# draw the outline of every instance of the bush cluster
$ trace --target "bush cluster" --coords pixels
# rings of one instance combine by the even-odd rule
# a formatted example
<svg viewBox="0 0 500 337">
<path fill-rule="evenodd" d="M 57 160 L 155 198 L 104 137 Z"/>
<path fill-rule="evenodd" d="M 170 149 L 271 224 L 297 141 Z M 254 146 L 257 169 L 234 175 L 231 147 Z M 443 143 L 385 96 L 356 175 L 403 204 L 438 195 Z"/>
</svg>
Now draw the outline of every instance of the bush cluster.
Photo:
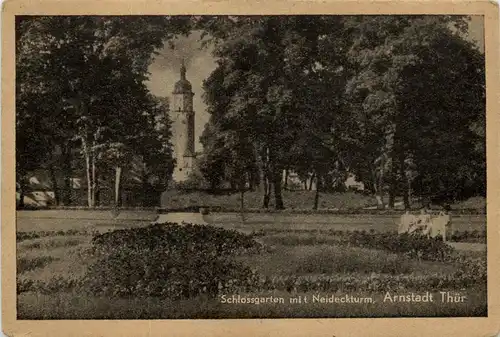
<svg viewBox="0 0 500 337">
<path fill-rule="evenodd" d="M 228 291 L 235 287 L 247 286 L 251 285 L 252 271 L 234 259 L 237 255 L 256 253 L 262 249 L 261 245 L 253 240 L 251 236 L 234 231 L 211 226 L 191 225 L 180 226 L 175 224 L 157 224 L 142 228 L 118 230 L 95 236 L 92 241 L 95 260 L 89 267 L 85 279 L 86 288 L 95 294 L 104 294 L 112 296 L 159 296 L 172 298 L 188 298 L 202 294 L 215 296 L 221 291 Z"/>
<path fill-rule="evenodd" d="M 304 245 L 325 244 L 346 245 L 371 249 L 384 250 L 399 254 L 403 254 L 410 258 L 419 258 L 425 260 L 435 260 L 440 261 L 447 260 L 453 251 L 451 247 L 438 238 L 429 238 L 422 236 L 403 234 L 401 235 L 396 232 L 354 231 L 346 231 L 337 230 L 328 232 L 329 236 L 314 235 L 302 237 L 291 235 L 273 239 L 283 245 Z M 267 235 L 262 231 L 252 233 L 255 237 Z"/>
<path fill-rule="evenodd" d="M 420 258 L 424 260 L 444 260 L 448 258 L 453 250 L 452 248 L 441 240 L 417 235 L 400 234 L 391 232 L 383 233 L 373 233 L 359 232 L 355 231 L 346 235 L 348 243 L 357 246 L 374 249 L 381 249 L 404 254 L 411 258 Z"/>
<path fill-rule="evenodd" d="M 59 236 L 65 236 L 88 235 L 92 235 L 96 233 L 96 231 L 91 231 L 84 229 L 70 229 L 63 231 L 64 230 L 54 231 L 36 231 L 20 232 L 16 232 L 16 242 L 21 242 L 26 240 L 30 240 L 44 237 Z"/>
<path fill-rule="evenodd" d="M 48 281 L 19 278 L 17 280 L 17 285 L 16 290 L 18 295 L 25 292 L 33 292 L 48 295 L 63 292 L 75 290 L 83 290 L 83 284 L 82 280 L 78 279 L 70 278 L 69 279 L 59 276 L 55 276 L 48 280 Z"/>
<path fill-rule="evenodd" d="M 325 275 L 317 277 L 299 276 L 275 277 L 257 277 L 252 289 L 254 291 L 278 291 L 301 292 L 313 291 L 332 292 L 356 292 L 361 290 L 365 291 L 381 293 L 388 291 L 432 291 L 455 290 L 477 286 L 486 286 L 486 274 L 485 263 L 480 261 L 469 261 L 465 267 L 459 269 L 456 273 L 448 275 L 439 274 L 423 275 L 417 275 L 413 274 L 405 275 L 373 274 L 369 276 L 363 276 L 358 274 L 346 275 Z"/>
<path fill-rule="evenodd" d="M 465 231 L 455 231 L 451 237 L 451 241 L 458 242 L 485 242 L 486 240 L 486 232 L 485 230 L 481 231 L 475 230 L 469 231 L 465 230 Z"/>
<path fill-rule="evenodd" d="M 460 255 L 454 258 L 453 262 L 460 267 L 454 275 L 455 278 L 460 279 L 473 279 L 477 281 L 482 281 L 485 285 L 487 281 L 487 261 L 485 257 L 471 257 Z"/>
<path fill-rule="evenodd" d="M 374 229 L 366 230 L 348 230 L 326 229 L 317 229 L 313 230 L 309 229 L 284 229 L 270 228 L 265 230 L 261 229 L 253 232 L 253 236 L 265 236 L 271 234 L 279 234 L 286 233 L 287 235 L 298 234 L 307 234 L 314 235 L 323 234 L 326 236 L 337 236 L 342 237 L 354 232 L 363 233 L 361 234 L 379 235 L 386 232 L 375 231 Z M 457 242 L 486 242 L 486 230 L 473 230 L 471 231 L 465 230 L 463 231 L 455 231 L 449 238 L 450 241 Z M 396 234 L 393 230 L 392 234 Z"/>
<path fill-rule="evenodd" d="M 16 268 L 17 274 L 19 274 L 32 270 L 39 268 L 41 268 L 51 263 L 52 261 L 56 260 L 54 257 L 50 256 L 37 256 L 39 257 L 30 258 L 26 258 L 22 257 L 17 259 Z"/>
</svg>

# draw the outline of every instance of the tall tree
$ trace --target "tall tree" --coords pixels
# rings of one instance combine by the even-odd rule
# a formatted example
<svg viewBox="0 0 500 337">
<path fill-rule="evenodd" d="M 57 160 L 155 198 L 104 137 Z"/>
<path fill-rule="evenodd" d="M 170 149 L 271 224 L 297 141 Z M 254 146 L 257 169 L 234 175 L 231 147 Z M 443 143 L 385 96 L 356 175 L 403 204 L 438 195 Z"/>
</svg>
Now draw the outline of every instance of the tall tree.
<svg viewBox="0 0 500 337">
<path fill-rule="evenodd" d="M 298 134 L 302 129 L 300 114 L 306 114 L 305 105 L 298 97 L 303 96 L 304 82 L 308 76 L 314 76 L 318 55 L 320 37 L 332 29 L 332 22 L 336 22 L 337 18 L 311 17 L 264 17 L 213 18 L 203 21 L 203 26 L 215 39 L 214 55 L 219 59 L 218 67 L 205 84 L 206 99 L 215 122 L 224 125 L 224 121 L 231 129 L 231 117 L 237 115 L 239 120 L 245 125 L 250 141 L 254 146 L 261 168 L 264 193 L 263 206 L 268 208 L 271 191 L 274 192 L 275 206 L 278 210 L 284 208 L 281 188 L 283 171 L 290 164 L 290 153 Z M 228 26 L 233 26 L 229 31 Z"/>
<path fill-rule="evenodd" d="M 432 16 L 387 16 L 385 17 L 365 17 L 354 19 L 347 25 L 353 32 L 353 44 L 350 50 L 350 66 L 354 75 L 347 89 L 349 100 L 357 113 L 357 130 L 367 137 L 361 144 L 361 155 L 358 162 L 366 160 L 368 172 L 361 172 L 361 176 L 370 177 L 382 208 L 385 186 L 389 186 L 389 206 L 394 207 L 395 196 L 398 192 L 398 186 L 402 186 L 405 206 L 409 207 L 409 189 L 412 184 L 405 181 L 411 174 L 410 162 L 418 166 L 421 159 L 417 159 L 415 143 L 430 136 L 424 134 L 420 123 L 425 119 L 425 123 L 431 121 L 426 114 L 432 107 L 422 107 L 417 111 L 409 106 L 418 106 L 421 101 L 413 101 L 414 96 L 400 89 L 418 83 L 429 90 L 438 91 L 447 83 L 450 92 L 457 92 L 452 87 L 458 83 L 448 82 L 450 73 L 457 71 L 456 66 L 434 63 L 433 70 L 427 69 L 424 73 L 420 68 L 430 60 L 425 54 L 444 59 L 451 57 L 450 51 L 442 46 L 459 42 L 463 48 L 470 50 L 475 49 L 460 36 L 466 26 L 466 17 Z M 424 147 L 432 152 L 432 144 L 420 144 L 420 148 Z M 436 141 L 445 134 L 437 133 L 431 136 Z M 434 158 L 436 165 L 440 166 L 445 159 Z M 462 61 L 458 67 L 465 66 Z"/>
<path fill-rule="evenodd" d="M 302 177 L 313 176 L 320 182 L 332 181 L 349 171 L 356 174 L 377 197 L 380 208 L 385 208 L 385 194 L 389 193 L 389 207 L 394 207 L 396 195 L 403 194 L 405 207 L 410 207 L 410 192 L 415 191 L 422 193 L 440 184 L 455 190 L 468 181 L 469 186 L 481 173 L 481 165 L 463 167 L 462 173 L 446 168 L 459 159 L 457 155 L 436 149 L 435 156 L 429 154 L 440 138 L 450 139 L 448 146 L 462 147 L 474 163 L 484 163 L 481 155 L 482 111 L 481 95 L 484 91 L 481 73 L 481 58 L 470 43 L 465 42 L 463 35 L 467 22 L 466 17 L 456 16 L 308 16 L 264 17 L 210 17 L 200 20 L 202 28 L 211 35 L 218 66 L 205 83 L 206 99 L 212 117 L 209 124 L 218 134 L 243 128 L 248 131 L 247 137 L 255 150 L 263 177 L 264 207 L 268 206 L 272 187 L 274 191 L 276 208 L 282 208 L 281 183 L 283 169 L 295 169 Z M 465 77 L 473 90 L 469 98 L 475 108 L 455 119 L 457 126 L 453 130 L 473 146 L 451 141 L 448 130 L 437 128 L 463 108 L 457 93 L 466 88 L 465 81 L 454 81 L 461 72 L 468 73 Z M 441 93 L 450 100 L 432 102 L 433 106 L 428 109 L 419 103 L 428 101 L 429 90 Z M 219 146 L 224 143 L 213 141 L 210 152 L 222 162 L 228 152 Z M 460 65 L 451 65 L 452 55 L 445 47 L 451 44 L 460 57 Z M 459 178 L 446 183 L 444 177 L 454 171 Z M 436 116 L 440 110 L 442 118 L 428 116 L 430 110 Z M 443 176 L 434 172 L 441 167 Z M 431 123 L 433 128 L 427 128 L 425 123 Z M 426 113 L 414 110 L 417 106 Z"/>
<path fill-rule="evenodd" d="M 113 17 L 91 16 L 61 16 L 39 17 L 19 17 L 17 24 L 17 71 L 19 75 L 16 83 L 18 102 L 28 102 L 37 99 L 53 98 L 52 109 L 36 109 L 39 115 L 47 121 L 45 129 L 37 129 L 39 133 L 47 134 L 54 143 L 65 144 L 72 142 L 80 147 L 86 168 L 88 196 L 88 206 L 94 206 L 98 179 L 98 155 L 111 144 L 122 141 L 121 137 L 136 130 L 132 129 L 141 117 L 140 112 L 148 98 L 144 82 L 147 78 L 147 70 L 156 49 L 162 46 L 164 41 L 171 39 L 177 34 L 189 32 L 188 17 L 169 17 L 125 16 Z M 21 120 L 26 119 L 26 109 L 17 109 L 17 117 Z M 17 132 L 24 132 L 20 127 Z"/>
</svg>

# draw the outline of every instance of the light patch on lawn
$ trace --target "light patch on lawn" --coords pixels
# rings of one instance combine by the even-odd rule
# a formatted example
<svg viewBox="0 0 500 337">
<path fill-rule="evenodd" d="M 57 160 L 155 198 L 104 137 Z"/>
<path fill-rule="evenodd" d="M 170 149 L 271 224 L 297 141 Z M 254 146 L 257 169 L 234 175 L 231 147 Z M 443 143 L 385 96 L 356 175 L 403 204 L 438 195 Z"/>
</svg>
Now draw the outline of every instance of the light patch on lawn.
<svg viewBox="0 0 500 337">
<path fill-rule="evenodd" d="M 91 235 L 87 236 L 63 236 L 45 237 L 37 239 L 20 242 L 17 246 L 17 258 L 18 272 L 22 272 L 22 277 L 28 279 L 35 280 L 48 281 L 55 277 L 71 278 L 80 277 L 84 275 L 88 265 L 91 261 L 90 257 L 87 253 L 87 250 L 90 246 Z M 25 267 L 36 263 L 42 256 L 44 259 L 44 263 L 38 263 L 35 268 Z"/>
<path fill-rule="evenodd" d="M 332 245 L 305 245 L 287 246 L 277 245 L 267 252 L 260 255 L 240 257 L 244 262 L 264 275 L 268 276 L 283 275 L 322 275 L 355 274 L 364 275 L 373 273 L 394 275 L 405 274 L 425 275 L 432 274 L 451 274 L 456 271 L 456 266 L 444 262 L 416 261 L 405 258 L 400 255 L 384 251 L 357 247 L 351 247 Z"/>
<path fill-rule="evenodd" d="M 57 248 L 62 247 L 71 247 L 76 246 L 87 243 L 91 240 L 90 236 L 78 235 L 80 236 L 54 236 L 38 238 L 30 240 L 23 241 L 18 244 L 18 249 L 21 251 L 25 251 L 33 249 L 40 249 L 44 250 Z"/>
</svg>

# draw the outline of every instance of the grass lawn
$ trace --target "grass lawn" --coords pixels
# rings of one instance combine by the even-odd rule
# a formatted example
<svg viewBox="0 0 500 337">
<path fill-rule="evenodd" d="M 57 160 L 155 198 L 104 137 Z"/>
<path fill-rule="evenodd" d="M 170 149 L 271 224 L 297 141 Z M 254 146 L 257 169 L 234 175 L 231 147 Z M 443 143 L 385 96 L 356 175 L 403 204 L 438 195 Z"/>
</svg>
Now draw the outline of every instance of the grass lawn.
<svg viewBox="0 0 500 337">
<path fill-rule="evenodd" d="M 239 208 L 241 203 L 241 197 L 240 193 L 211 194 L 202 191 L 182 192 L 171 190 L 163 193 L 161 199 L 161 206 L 167 208 L 181 208 L 200 205 L 211 206 L 233 209 Z M 376 205 L 376 199 L 372 196 L 363 195 L 359 193 L 347 192 L 345 193 L 322 193 L 319 202 L 319 208 L 338 209 L 359 209 Z M 283 193 L 283 200 L 287 209 L 312 209 L 314 202 L 315 191 L 285 191 Z M 244 194 L 244 207 L 251 209 L 257 209 L 262 207 L 262 193 L 255 191 L 249 191 Z M 269 207 L 274 207 L 274 199 L 271 199 Z"/>
<path fill-rule="evenodd" d="M 353 246 L 340 245 L 338 235 L 313 230 L 288 233 L 269 229 L 261 231 L 256 239 L 265 244 L 266 249 L 258 255 L 239 256 L 238 259 L 264 277 L 276 281 L 274 289 L 263 289 L 233 294 L 218 294 L 227 296 L 256 297 L 272 296 L 283 299 L 284 303 L 242 304 L 224 303 L 221 296 L 214 298 L 201 296 L 183 300 L 149 297 L 110 298 L 91 296 L 72 287 L 72 281 L 82 278 L 92 260 L 89 250 L 91 235 L 82 233 L 71 235 L 48 235 L 36 238 L 25 238 L 17 243 L 18 319 L 130 319 L 205 318 L 327 317 L 468 316 L 485 316 L 487 308 L 486 285 L 481 283 L 469 285 L 464 288 L 439 285 L 440 278 L 451 278 L 461 266 L 454 262 L 420 261 L 390 252 Z M 386 289 L 398 294 L 423 293 L 428 292 L 434 293 L 435 301 L 428 303 L 384 302 L 384 280 L 405 280 L 415 278 L 421 285 L 397 287 L 397 282 Z M 353 296 L 357 298 L 371 298 L 371 303 L 312 303 L 313 296 Z M 441 303 L 439 291 L 458 292 L 468 297 L 463 303 Z M 369 280 L 380 276 L 382 284 L 378 284 L 377 291 L 351 284 L 353 280 Z M 456 252 L 457 254 L 485 260 L 485 252 Z M 308 302 L 290 304 L 290 298 L 308 297 Z M 308 280 L 306 287 L 289 281 L 298 278 Z M 425 283 L 425 277 L 437 280 L 435 284 Z M 328 278 L 342 279 L 346 281 L 326 282 Z"/>
<path fill-rule="evenodd" d="M 252 213 L 212 213 L 204 217 L 209 224 L 219 225 L 227 229 L 234 229 L 247 232 L 262 230 L 278 230 L 290 232 L 300 230 L 310 231 L 321 230 L 361 230 L 392 231 L 396 230 L 399 219 L 399 215 L 371 215 L 365 214 L 361 215 L 309 214 Z M 18 232 L 43 231 L 64 231 L 72 229 L 80 230 L 85 229 L 103 231 L 148 225 L 158 216 L 154 211 L 136 213 L 129 211 L 120 213 L 117 217 L 113 217 L 112 212 L 108 210 L 90 211 L 64 210 L 41 210 L 37 211 L 17 211 L 16 228 Z M 486 230 L 486 215 L 461 215 L 453 217 L 453 228 L 458 231 Z"/>
<path fill-rule="evenodd" d="M 219 207 L 223 209 L 239 209 L 241 204 L 241 193 L 212 194 L 202 191 L 191 191 L 193 192 L 171 190 L 163 193 L 161 197 L 161 207 L 165 208 L 176 209 L 199 205 Z M 375 196 L 352 192 L 345 192 L 341 193 L 320 193 L 318 209 L 336 209 L 341 210 L 360 209 L 377 206 L 377 202 Z M 282 194 L 286 209 L 291 210 L 297 209 L 304 210 L 312 210 L 316 191 L 290 191 L 284 190 Z M 486 206 L 486 199 L 483 197 L 474 197 L 451 205 L 453 209 L 471 209 L 484 210 Z M 244 193 L 244 206 L 248 209 L 261 209 L 263 200 L 262 193 L 258 191 L 249 191 Z M 403 209 L 402 200 L 399 196 L 396 200 L 397 208 Z M 419 209 L 421 205 L 416 199 L 412 204 L 412 208 Z M 274 208 L 274 199 L 271 198 L 269 207 Z M 388 197 L 386 196 L 385 204 L 388 202 Z"/>
</svg>

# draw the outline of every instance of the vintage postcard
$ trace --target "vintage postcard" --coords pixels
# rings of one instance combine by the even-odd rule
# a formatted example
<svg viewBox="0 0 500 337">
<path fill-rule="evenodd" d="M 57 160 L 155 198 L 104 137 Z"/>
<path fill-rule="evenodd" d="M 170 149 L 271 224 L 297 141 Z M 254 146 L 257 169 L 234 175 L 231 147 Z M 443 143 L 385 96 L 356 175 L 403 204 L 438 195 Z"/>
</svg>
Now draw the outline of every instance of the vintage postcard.
<svg viewBox="0 0 500 337">
<path fill-rule="evenodd" d="M 498 5 L 487 1 L 469 2 L 251 2 L 101 1 L 10 1 L 3 3 L 2 22 L 2 306 L 4 333 L 9 336 L 370 336 L 495 336 L 500 333 L 499 268 L 499 215 L 498 72 Z"/>
</svg>

